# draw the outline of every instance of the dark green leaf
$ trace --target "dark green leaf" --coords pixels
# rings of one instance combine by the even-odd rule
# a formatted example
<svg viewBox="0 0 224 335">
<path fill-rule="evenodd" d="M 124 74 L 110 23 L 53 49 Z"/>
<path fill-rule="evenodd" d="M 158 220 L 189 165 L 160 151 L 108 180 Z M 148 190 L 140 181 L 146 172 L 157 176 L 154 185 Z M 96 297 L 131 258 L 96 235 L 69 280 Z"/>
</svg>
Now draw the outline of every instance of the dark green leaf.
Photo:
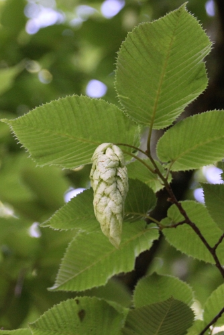
<svg viewBox="0 0 224 335">
<path fill-rule="evenodd" d="M 222 231 L 224 231 L 224 184 L 216 184 L 218 185 L 210 184 L 202 184 L 203 190 L 204 191 L 205 203 L 209 213 L 214 220 Z"/>
<path fill-rule="evenodd" d="M 191 306 L 193 298 L 193 294 L 192 290 L 189 285 L 182 281 L 177 278 L 169 276 L 162 276 L 155 273 L 154 274 L 143 278 L 139 280 L 135 288 L 133 299 L 134 301 L 135 307 L 139 308 L 140 307 L 163 301 L 172 297 L 175 299 L 182 301 L 187 305 Z"/>
<path fill-rule="evenodd" d="M 186 334 L 187 329 L 191 326 L 194 316 L 192 310 L 186 305 L 182 302 L 171 298 L 169 300 L 138 308 L 130 311 L 127 317 L 125 327 L 122 334 L 129 335 L 182 335 Z"/>
<path fill-rule="evenodd" d="M 120 313 L 106 302 L 97 298 L 83 297 L 78 297 L 78 298 L 65 301 L 55 306 L 42 315 L 36 322 L 30 325 L 33 335 L 47 335 L 51 334 L 58 335 L 78 334 L 82 335 L 87 334 L 97 335 L 101 334 L 116 335 L 121 335 L 121 328 L 125 318 L 125 313 Z"/>
</svg>

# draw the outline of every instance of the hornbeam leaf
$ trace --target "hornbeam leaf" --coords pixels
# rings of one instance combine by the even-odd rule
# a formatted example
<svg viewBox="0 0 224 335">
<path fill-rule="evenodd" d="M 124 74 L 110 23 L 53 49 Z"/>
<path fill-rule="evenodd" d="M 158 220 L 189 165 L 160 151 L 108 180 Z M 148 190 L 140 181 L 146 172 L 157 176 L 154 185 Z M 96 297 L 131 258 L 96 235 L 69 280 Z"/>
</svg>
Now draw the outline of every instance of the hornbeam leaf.
<svg viewBox="0 0 224 335">
<path fill-rule="evenodd" d="M 152 189 L 142 182 L 138 180 L 129 179 L 129 189 L 126 200 L 125 205 L 125 215 L 124 220 L 127 221 L 133 222 L 145 217 L 147 213 L 153 209 L 155 207 L 157 199 Z"/>
<path fill-rule="evenodd" d="M 175 277 L 169 276 L 159 275 L 156 273 L 152 274 L 152 275 L 141 278 L 138 282 L 135 288 L 133 299 L 134 303 L 137 308 L 159 302 L 163 301 L 172 297 L 183 302 L 188 305 L 191 306 L 193 298 L 193 293 L 191 288 L 189 285 Z"/>
<path fill-rule="evenodd" d="M 31 331 L 32 330 L 28 329 L 23 328 L 25 329 L 20 328 L 22 329 L 12 330 L 0 330 L 0 335 L 31 335 Z"/>
<path fill-rule="evenodd" d="M 191 326 L 193 321 L 194 315 L 191 309 L 186 305 L 182 302 L 171 298 L 165 301 L 138 308 L 130 311 L 127 317 L 123 333 L 125 335 L 182 335 L 186 334 L 187 329 Z"/>
<path fill-rule="evenodd" d="M 77 231 L 90 231 L 95 230 L 100 226 L 96 219 L 93 208 L 93 192 L 91 188 L 79 194 L 54 213 L 52 217 L 43 223 L 41 226 L 46 227 L 48 226 L 55 229 L 66 230 L 72 229 Z"/>
<path fill-rule="evenodd" d="M 204 321 L 200 320 L 195 320 L 192 326 L 192 327 L 189 328 L 187 334 L 185 335 L 196 335 L 200 334 L 200 333 L 207 325 Z M 210 329 L 203 334 L 205 335 L 210 335 Z"/>
<path fill-rule="evenodd" d="M 180 171 L 199 168 L 204 165 L 208 165 L 216 162 L 220 160 L 224 157 L 224 110 L 218 111 L 211 111 L 189 117 L 179 122 L 167 131 L 160 139 L 157 146 L 157 152 L 159 159 L 163 162 L 170 162 L 172 171 Z"/>
<path fill-rule="evenodd" d="M 204 306 L 204 311 L 203 318 L 204 320 L 207 324 L 211 322 L 218 314 L 224 307 L 223 301 L 224 293 L 224 283 L 217 288 L 217 289 L 213 291 L 209 298 L 207 300 Z M 217 326 L 222 326 L 224 323 L 224 313 L 222 313 L 222 314 L 215 324 Z"/>
<path fill-rule="evenodd" d="M 186 224 L 177 226 L 176 228 L 167 228 L 163 229 L 163 233 L 168 242 L 172 245 L 178 250 L 184 253 L 197 259 L 202 260 L 206 262 L 214 264 L 215 262 L 212 256 L 199 237 L 191 227 Z M 191 221 L 198 227 L 201 233 L 207 241 L 212 248 L 219 240 L 223 232 L 218 228 L 216 224 L 212 219 L 204 205 L 193 201 L 185 201 L 181 202 L 183 207 Z M 178 223 L 184 220 L 184 218 L 174 204 L 168 209 L 168 217 L 162 220 L 161 223 L 168 226 L 174 224 Z M 224 263 L 224 243 L 217 248 L 217 254 L 221 263 Z"/>
<path fill-rule="evenodd" d="M 124 143 L 138 146 L 139 142 L 139 127 L 133 123 L 114 105 L 110 104 L 103 100 L 94 99 L 84 96 L 68 96 L 68 97 L 51 102 L 37 108 L 23 116 L 13 120 L 1 120 L 8 124 L 24 147 L 27 148 L 32 157 L 40 165 L 52 164 L 67 168 L 74 168 L 83 164 L 90 164 L 93 153 L 96 148 L 99 144 L 108 142 L 113 143 Z M 130 151 L 134 149 L 126 148 L 125 151 Z"/>
<path fill-rule="evenodd" d="M 224 231 L 224 184 L 215 184 L 217 185 L 211 184 L 202 184 L 203 190 L 204 191 L 205 203 L 209 213 L 214 220 L 220 228 Z"/>
<path fill-rule="evenodd" d="M 147 165 L 151 167 L 152 171 L 151 171 L 144 165 L 139 161 L 137 160 L 133 162 L 131 162 L 127 165 L 128 173 L 129 178 L 136 179 L 134 178 L 138 179 L 146 184 L 156 192 L 163 188 L 164 186 L 161 182 L 157 174 L 153 173 L 154 167 L 149 159 L 145 159 L 144 161 Z M 160 162 L 156 161 L 157 166 L 162 174 L 165 176 L 167 172 L 164 168 L 160 163 Z M 170 183 L 171 181 L 171 175 L 170 173 L 168 180 Z"/>
<path fill-rule="evenodd" d="M 98 230 L 88 234 L 84 233 L 78 234 L 69 245 L 61 264 L 54 286 L 50 289 L 54 290 L 81 291 L 106 284 L 109 278 L 116 274 L 133 270 L 135 262 L 135 258 L 142 252 L 150 248 L 154 240 L 158 238 L 158 229 L 154 228 L 146 228 L 144 220 L 139 222 L 131 223 L 123 223 L 123 229 L 122 240 L 119 249 L 114 248 L 108 240 L 102 233 L 98 227 Z"/>
<path fill-rule="evenodd" d="M 100 299 L 87 297 L 77 297 L 79 298 L 66 300 L 55 306 L 46 312 L 35 322 L 29 325 L 34 335 L 71 335 L 86 334 L 97 335 L 101 334 L 114 335 L 121 335 L 121 328 L 125 318 L 125 309 L 121 309 L 121 313 L 119 311 L 108 303 Z"/>
<path fill-rule="evenodd" d="M 53 216 L 43 223 L 41 226 L 46 227 L 50 227 L 54 229 L 65 230 L 69 230 L 71 229 L 77 232 L 84 231 L 89 232 L 98 230 L 99 224 L 95 216 L 93 208 L 93 192 L 91 188 L 79 194 L 54 213 Z M 151 189 L 145 184 L 138 180 L 129 179 L 129 191 L 126 199 L 125 206 L 125 215 L 124 220 L 130 222 L 140 221 L 140 219 L 144 219 L 148 211 L 153 209 L 156 204 L 156 199 L 155 195 Z"/>
<path fill-rule="evenodd" d="M 124 108 L 124 112 L 137 122 L 158 129 L 164 128 L 168 126 L 181 114 L 185 107 L 201 93 L 203 92 L 207 85 L 207 77 L 203 58 L 210 52 L 211 44 L 208 37 L 198 22 L 191 14 L 187 12 L 184 4 L 178 9 L 170 13 L 164 17 L 154 22 L 149 22 L 143 23 L 138 26 L 129 34 L 119 50 L 117 61 L 116 80 L 116 87 L 119 99 Z"/>
</svg>

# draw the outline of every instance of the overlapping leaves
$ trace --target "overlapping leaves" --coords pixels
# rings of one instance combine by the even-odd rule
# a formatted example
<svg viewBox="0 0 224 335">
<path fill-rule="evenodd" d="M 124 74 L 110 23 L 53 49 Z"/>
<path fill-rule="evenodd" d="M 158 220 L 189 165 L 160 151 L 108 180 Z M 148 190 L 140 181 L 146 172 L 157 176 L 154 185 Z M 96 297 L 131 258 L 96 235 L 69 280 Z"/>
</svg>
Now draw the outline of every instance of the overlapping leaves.
<svg viewBox="0 0 224 335">
<path fill-rule="evenodd" d="M 184 224 L 179 226 L 174 229 L 164 229 L 163 232 L 168 242 L 174 246 L 177 249 L 185 253 L 190 256 L 194 257 L 200 260 L 214 264 L 214 260 L 212 256 L 208 250 L 194 230 L 187 224 Z M 215 245 L 219 240 L 222 234 L 222 232 L 215 223 L 212 219 L 207 210 L 202 204 L 192 201 L 185 201 L 181 203 L 183 207 L 191 221 L 198 227 L 201 233 L 211 247 L 215 246 Z M 161 223 L 165 225 L 169 225 L 176 224 L 184 220 L 184 217 L 180 213 L 176 206 L 172 205 L 168 211 L 168 217 L 162 220 Z M 224 245 L 223 243 L 218 247 L 217 252 L 222 263 L 224 260 Z"/>
<path fill-rule="evenodd" d="M 27 148 L 32 157 L 36 160 L 39 165 L 52 164 L 67 168 L 74 168 L 83 164 L 89 164 L 94 151 L 99 144 L 104 143 L 126 143 L 139 146 L 139 130 L 137 125 L 133 123 L 114 105 L 110 104 L 103 100 L 93 99 L 83 96 L 70 96 L 65 98 L 57 100 L 39 107 L 27 114 L 14 120 L 4 120 L 12 129 L 16 136 L 24 147 Z M 130 151 L 133 149 L 127 148 L 126 151 Z"/>
<path fill-rule="evenodd" d="M 133 270 L 135 262 L 135 257 L 145 250 L 149 249 L 151 246 L 153 241 L 158 238 L 158 230 L 154 228 L 146 228 L 144 221 L 132 223 L 124 223 L 123 226 L 122 241 L 118 250 L 113 247 L 99 229 L 91 233 L 81 233 L 76 236 L 70 244 L 62 261 L 56 280 L 55 284 L 52 289 L 57 290 L 82 291 L 97 286 L 103 285 L 107 282 L 109 278 L 116 274 Z"/>
</svg>

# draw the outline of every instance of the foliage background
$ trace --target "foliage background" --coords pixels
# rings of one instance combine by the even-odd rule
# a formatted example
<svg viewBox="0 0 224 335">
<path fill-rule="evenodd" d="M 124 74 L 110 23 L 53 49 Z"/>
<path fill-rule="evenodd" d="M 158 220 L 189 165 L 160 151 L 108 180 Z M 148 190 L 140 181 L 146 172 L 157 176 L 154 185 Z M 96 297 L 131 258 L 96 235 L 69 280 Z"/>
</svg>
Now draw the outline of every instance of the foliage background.
<svg viewBox="0 0 224 335">
<path fill-rule="evenodd" d="M 26 0 L 0 0 L 0 117 L 15 118 L 42 104 L 70 94 L 84 94 L 89 80 L 96 79 L 107 85 L 107 92 L 104 98 L 108 101 L 117 104 L 113 83 L 116 54 L 128 31 L 141 22 L 155 20 L 181 5 L 183 1 L 175 0 L 127 1 L 122 10 L 111 19 L 104 18 L 100 13 L 101 1 L 81 1 L 61 0 L 55 1 L 55 6 L 64 16 L 64 22 L 40 29 L 37 33 L 31 35 L 26 32 L 26 26 L 28 19 L 24 14 L 27 4 Z M 53 167 L 37 168 L 12 137 L 7 125 L 0 124 L 0 262 L 0 327 L 11 329 L 25 326 L 53 305 L 75 294 L 60 292 L 48 292 L 47 288 L 53 285 L 60 261 L 70 238 L 70 233 L 53 231 L 48 228 L 41 229 L 36 223 L 42 223 L 64 204 L 64 193 L 71 187 L 76 188 L 89 186 L 89 167 L 76 171 L 59 170 Z M 130 300 L 130 292 L 142 276 L 155 270 L 162 274 L 172 274 L 189 282 L 197 293 L 198 306 L 202 305 L 211 292 L 222 283 L 221 277 L 216 269 L 211 266 L 184 256 L 169 246 L 161 237 L 149 251 L 140 255 L 136 261 L 135 271 L 117 277 L 123 302 Z M 224 107 L 223 77 L 224 73 L 223 59 L 224 55 L 224 6 L 222 0 L 216 0 L 216 15 L 212 17 L 208 16 L 205 8 L 207 1 L 190 0 L 187 7 L 201 22 L 214 44 L 213 51 L 207 59 L 208 75 L 210 79 L 208 89 L 185 111 L 187 115 Z M 174 174 L 173 187 L 178 199 L 193 198 L 192 190 L 197 186 L 198 179 L 190 172 Z M 71 25 L 71 21 L 76 17 L 81 5 L 90 5 L 98 11 L 88 17 L 78 26 Z M 160 220 L 165 217 L 167 208 L 166 194 L 163 190 L 157 193 L 161 205 L 155 208 L 154 217 Z M 97 289 L 89 295 L 107 296 L 115 284 L 111 280 L 109 290 Z M 12 213 L 19 218 L 17 225 L 9 213 Z M 159 131 L 154 134 L 155 141 L 160 135 Z M 47 1 L 42 1 L 42 6 L 47 6 Z"/>
</svg>

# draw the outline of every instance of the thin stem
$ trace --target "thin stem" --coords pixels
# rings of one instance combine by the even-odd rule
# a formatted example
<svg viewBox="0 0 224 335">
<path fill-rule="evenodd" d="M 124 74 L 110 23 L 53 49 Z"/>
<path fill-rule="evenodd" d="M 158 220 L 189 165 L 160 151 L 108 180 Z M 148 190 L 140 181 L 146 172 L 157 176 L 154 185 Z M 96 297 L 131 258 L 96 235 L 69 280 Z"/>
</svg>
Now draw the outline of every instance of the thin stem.
<svg viewBox="0 0 224 335">
<path fill-rule="evenodd" d="M 220 245 L 224 238 L 224 232 L 223 235 L 222 234 L 218 241 L 212 249 L 214 250 L 212 251 L 216 251 L 217 247 Z"/>
<path fill-rule="evenodd" d="M 171 228 L 175 228 L 181 225 L 186 224 L 186 221 L 184 220 L 182 221 L 181 221 L 177 223 L 173 224 L 169 226 L 162 225 L 160 222 L 161 231 L 162 229 Z"/>
<path fill-rule="evenodd" d="M 211 326 L 221 317 L 224 312 L 224 306 L 222 309 L 212 320 L 200 333 L 199 335 L 203 335 L 210 327 Z"/>
<path fill-rule="evenodd" d="M 162 174 L 158 168 L 152 157 L 150 155 L 150 159 L 155 168 L 155 174 L 156 172 L 164 184 L 165 187 L 170 196 L 169 201 L 171 201 L 178 209 L 184 218 L 186 223 L 187 224 L 193 229 L 202 242 L 208 250 L 212 256 L 215 262 L 216 266 L 220 272 L 223 278 L 224 278 L 224 269 L 221 264 L 217 256 L 216 251 L 217 245 L 213 248 L 210 246 L 205 238 L 202 234 L 200 230 L 195 224 L 195 223 L 191 221 L 186 212 L 182 206 L 182 205 L 176 198 L 170 185 L 167 180 Z M 218 241 L 218 245 L 222 242 Z"/>
<path fill-rule="evenodd" d="M 153 126 L 153 120 L 150 125 L 148 137 L 147 142 L 147 152 L 150 153 L 151 152 L 150 148 L 151 140 L 152 132 L 153 128 L 152 130 Z"/>
<path fill-rule="evenodd" d="M 181 213 L 185 219 L 186 223 L 193 229 L 212 256 L 215 262 L 216 266 L 219 270 L 223 278 L 224 278 L 224 269 L 221 264 L 218 258 L 216 253 L 216 249 L 212 248 L 208 243 L 204 236 L 202 234 L 200 230 L 195 224 L 195 223 L 191 221 L 186 212 L 183 208 L 181 203 L 177 201 L 177 200 L 170 186 L 166 180 L 164 180 L 165 186 L 171 197 L 172 202 L 174 203 Z"/>
<path fill-rule="evenodd" d="M 134 149 L 137 151 L 138 151 L 142 153 L 148 157 L 148 154 L 144 151 L 141 149 L 131 145 L 122 143 L 116 143 L 116 145 L 126 146 Z"/>
<path fill-rule="evenodd" d="M 147 214 L 143 214 L 134 212 L 127 212 L 126 215 L 133 215 L 140 216 L 146 219 L 149 219 L 155 223 L 159 226 L 160 226 L 160 222 Z"/>
<path fill-rule="evenodd" d="M 153 167 L 150 167 L 147 163 L 143 162 L 145 161 L 143 160 L 137 156 L 131 153 L 127 152 L 123 150 L 123 152 L 133 157 L 139 161 L 144 165 L 146 166 L 148 170 L 149 170 L 153 173 L 157 173 L 151 168 Z"/>
</svg>

